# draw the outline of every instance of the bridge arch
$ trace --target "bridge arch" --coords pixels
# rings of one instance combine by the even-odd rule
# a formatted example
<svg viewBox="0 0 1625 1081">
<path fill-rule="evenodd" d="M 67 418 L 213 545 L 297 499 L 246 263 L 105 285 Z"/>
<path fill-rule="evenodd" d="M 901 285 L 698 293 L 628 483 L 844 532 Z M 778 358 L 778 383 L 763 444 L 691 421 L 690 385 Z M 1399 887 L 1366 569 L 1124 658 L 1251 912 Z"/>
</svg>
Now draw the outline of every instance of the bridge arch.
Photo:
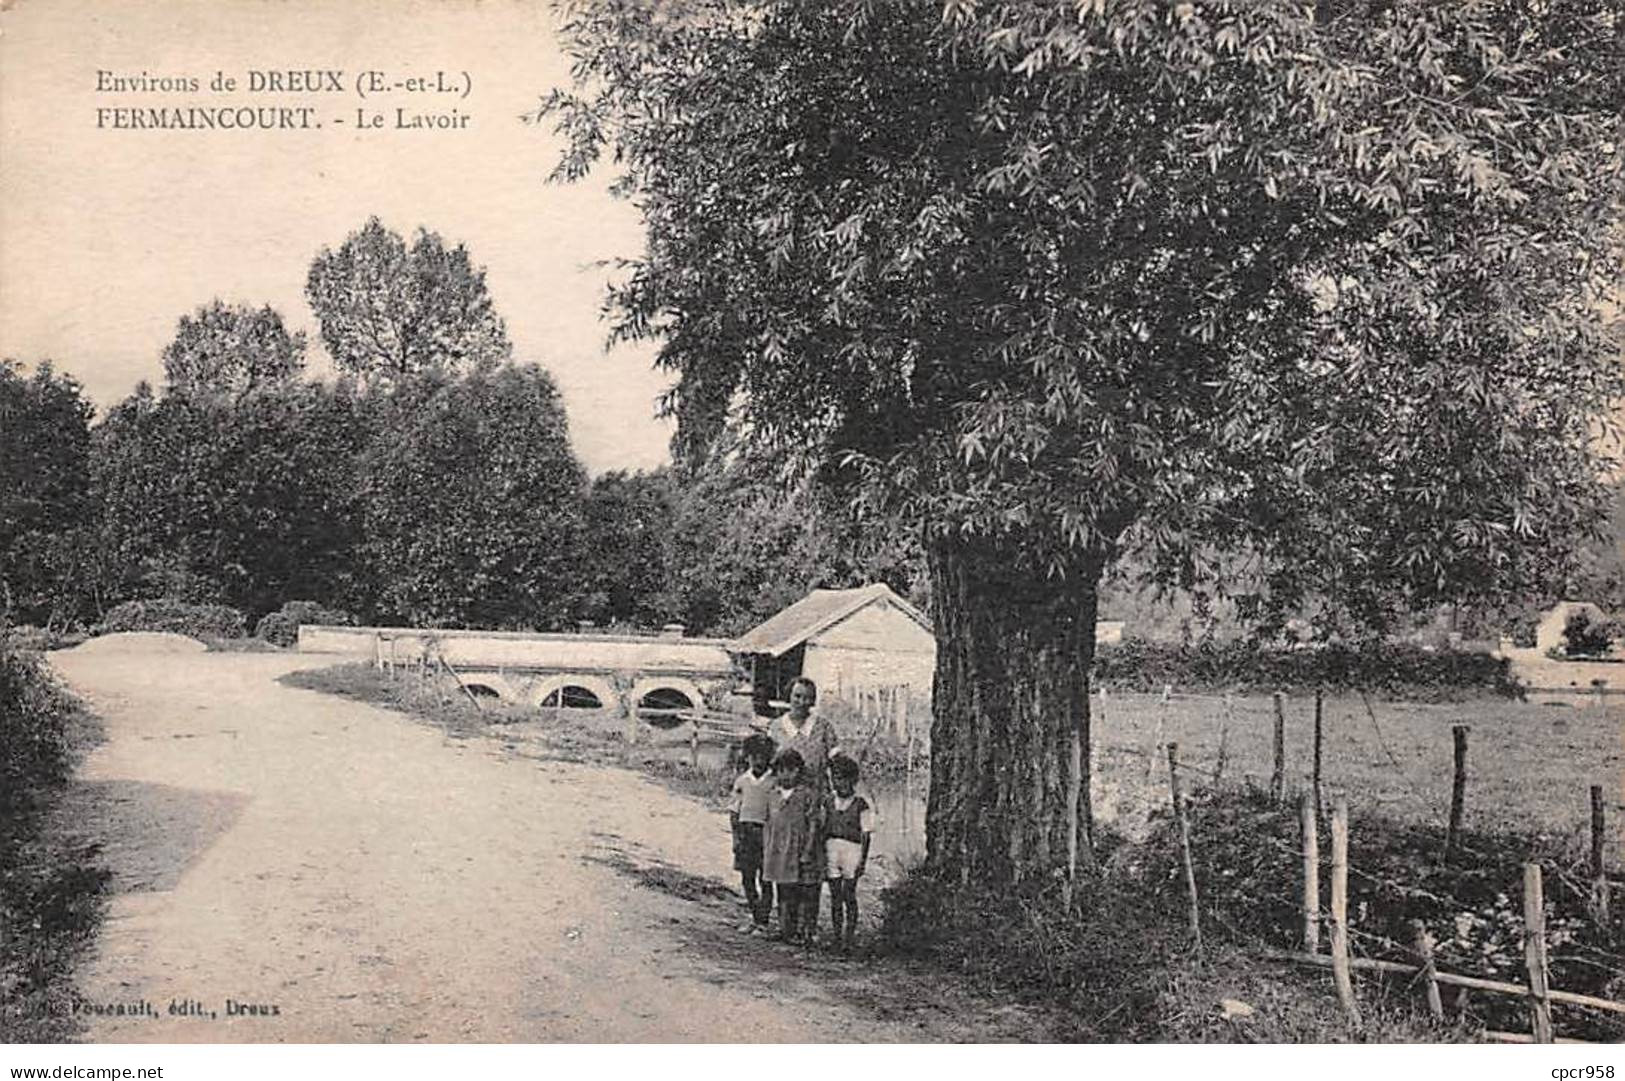
<svg viewBox="0 0 1625 1081">
<path fill-rule="evenodd" d="M 703 709 L 706 705 L 704 695 L 696 684 L 686 678 L 667 676 L 647 676 L 636 680 L 628 697 L 628 706 L 631 711 L 645 718 L 658 727 L 670 727 L 679 723 L 668 711 L 680 709 Z"/>
<path fill-rule="evenodd" d="M 464 672 L 459 675 L 457 683 L 469 693 L 480 699 L 492 699 L 507 702 L 518 700 L 520 696 L 514 686 L 505 677 L 494 672 Z"/>
<path fill-rule="evenodd" d="M 530 693 L 530 702 L 539 708 L 557 708 L 560 704 L 559 698 L 562 694 L 562 709 L 609 709 L 618 704 L 619 697 L 609 682 L 600 676 L 578 673 L 562 673 L 544 678 L 534 686 Z M 597 706 L 590 705 L 596 700 Z"/>
</svg>

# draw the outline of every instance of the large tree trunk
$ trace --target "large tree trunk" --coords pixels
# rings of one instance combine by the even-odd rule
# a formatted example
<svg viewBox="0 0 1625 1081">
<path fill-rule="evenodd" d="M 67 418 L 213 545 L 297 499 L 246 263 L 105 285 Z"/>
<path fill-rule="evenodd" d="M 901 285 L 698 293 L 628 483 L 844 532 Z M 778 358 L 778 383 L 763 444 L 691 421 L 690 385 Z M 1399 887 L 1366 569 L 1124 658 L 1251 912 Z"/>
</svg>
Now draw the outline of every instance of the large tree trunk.
<svg viewBox="0 0 1625 1081">
<path fill-rule="evenodd" d="M 1069 853 L 1087 867 L 1091 831 L 1088 674 L 1093 658 L 1100 561 L 1080 557 L 1060 575 L 1007 546 L 954 538 L 933 542 L 929 551 L 937 643 L 927 841 L 928 864 L 962 883 L 1005 884 L 1070 872 Z"/>
</svg>

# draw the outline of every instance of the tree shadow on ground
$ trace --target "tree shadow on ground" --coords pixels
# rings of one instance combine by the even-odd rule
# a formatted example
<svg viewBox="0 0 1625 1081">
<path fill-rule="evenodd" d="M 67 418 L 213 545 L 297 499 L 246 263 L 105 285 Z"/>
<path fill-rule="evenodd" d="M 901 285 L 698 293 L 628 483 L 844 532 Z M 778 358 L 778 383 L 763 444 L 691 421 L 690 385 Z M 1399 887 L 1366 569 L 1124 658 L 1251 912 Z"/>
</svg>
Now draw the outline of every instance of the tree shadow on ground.
<svg viewBox="0 0 1625 1081">
<path fill-rule="evenodd" d="M 853 1031 L 853 1041 L 899 1038 L 911 1042 L 1065 1042 L 1091 1039 L 1072 1015 L 990 998 L 959 987 L 936 967 L 904 957 L 880 954 L 861 942 L 852 955 L 782 943 L 774 937 L 744 934 L 736 928 L 750 919 L 736 891 L 710 878 L 686 871 L 610 835 L 597 835 L 599 848 L 582 859 L 615 871 L 640 887 L 693 905 L 692 918 L 675 920 L 668 930 L 680 943 L 696 976 L 718 986 L 769 985 L 840 1002 L 887 1025 L 890 1032 Z M 828 930 L 827 906 L 821 913 L 820 931 Z M 741 1032 L 736 1039 L 748 1042 L 751 1035 Z M 869 905 L 879 904 L 873 897 L 863 897 Z M 899 1028 L 911 1034 L 895 1036 Z"/>
<path fill-rule="evenodd" d="M 118 779 L 77 781 L 69 783 L 54 813 L 63 833 L 89 839 L 99 845 L 99 862 L 112 873 L 111 888 L 116 893 L 172 891 L 192 866 L 235 824 L 249 798 L 237 793 L 195 789 Z"/>
</svg>

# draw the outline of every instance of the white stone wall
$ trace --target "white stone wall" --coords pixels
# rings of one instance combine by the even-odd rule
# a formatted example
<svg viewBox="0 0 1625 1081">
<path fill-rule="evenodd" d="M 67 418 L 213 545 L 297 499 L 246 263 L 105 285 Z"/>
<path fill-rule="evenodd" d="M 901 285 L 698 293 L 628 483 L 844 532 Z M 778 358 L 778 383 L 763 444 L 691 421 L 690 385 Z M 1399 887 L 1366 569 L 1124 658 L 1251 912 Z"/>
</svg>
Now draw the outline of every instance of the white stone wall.
<svg viewBox="0 0 1625 1081">
<path fill-rule="evenodd" d="M 807 642 L 802 672 L 819 684 L 821 693 L 850 701 L 858 690 L 887 690 L 907 686 L 911 697 L 928 703 L 931 695 L 936 646 L 933 635 L 900 609 L 888 603 L 867 606 Z"/>
<path fill-rule="evenodd" d="M 304 625 L 299 628 L 299 652 L 351 654 L 374 658 L 380 648 L 396 663 L 416 662 L 428 642 L 448 662 L 458 667 L 551 669 L 560 671 L 664 673 L 721 677 L 732 672 L 732 664 L 721 640 L 704 639 L 470 631 L 438 631 L 402 628 L 339 627 Z"/>
<path fill-rule="evenodd" d="M 909 687 L 911 696 L 929 702 L 931 693 L 935 661 L 934 652 L 929 653 L 846 649 L 809 644 L 802 672 L 816 682 L 822 693 L 837 698 L 851 700 L 855 689 L 875 690 L 904 686 Z"/>
</svg>

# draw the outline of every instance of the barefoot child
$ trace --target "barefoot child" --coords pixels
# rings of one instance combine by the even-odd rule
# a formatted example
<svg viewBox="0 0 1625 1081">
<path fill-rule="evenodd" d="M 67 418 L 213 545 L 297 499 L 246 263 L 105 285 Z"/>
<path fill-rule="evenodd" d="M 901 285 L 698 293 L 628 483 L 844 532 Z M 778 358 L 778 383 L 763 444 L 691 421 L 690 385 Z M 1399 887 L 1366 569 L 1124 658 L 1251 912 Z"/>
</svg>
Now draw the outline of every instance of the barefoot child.
<svg viewBox="0 0 1625 1081">
<path fill-rule="evenodd" d="M 777 887 L 780 915 L 780 937 L 783 941 L 809 943 L 817 924 L 817 893 L 823 869 L 820 823 L 821 801 L 808 781 L 801 755 L 794 750 L 784 750 L 774 762 L 775 789 L 768 799 L 768 813 L 763 840 L 763 877 Z"/>
<path fill-rule="evenodd" d="M 743 889 L 752 914 L 752 920 L 739 928 L 742 932 L 759 933 L 767 928 L 773 904 L 774 885 L 763 877 L 763 832 L 775 784 L 770 768 L 775 749 L 773 739 L 759 732 L 744 740 L 743 752 L 748 768 L 735 780 L 729 805 L 735 869 L 740 872 Z"/>
<path fill-rule="evenodd" d="M 830 776 L 834 792 L 825 797 L 824 826 L 826 860 L 834 941 L 844 954 L 852 949 L 857 925 L 857 881 L 865 872 L 874 824 L 874 813 L 866 799 L 855 791 L 861 768 L 856 761 L 842 754 L 830 759 Z"/>
</svg>

